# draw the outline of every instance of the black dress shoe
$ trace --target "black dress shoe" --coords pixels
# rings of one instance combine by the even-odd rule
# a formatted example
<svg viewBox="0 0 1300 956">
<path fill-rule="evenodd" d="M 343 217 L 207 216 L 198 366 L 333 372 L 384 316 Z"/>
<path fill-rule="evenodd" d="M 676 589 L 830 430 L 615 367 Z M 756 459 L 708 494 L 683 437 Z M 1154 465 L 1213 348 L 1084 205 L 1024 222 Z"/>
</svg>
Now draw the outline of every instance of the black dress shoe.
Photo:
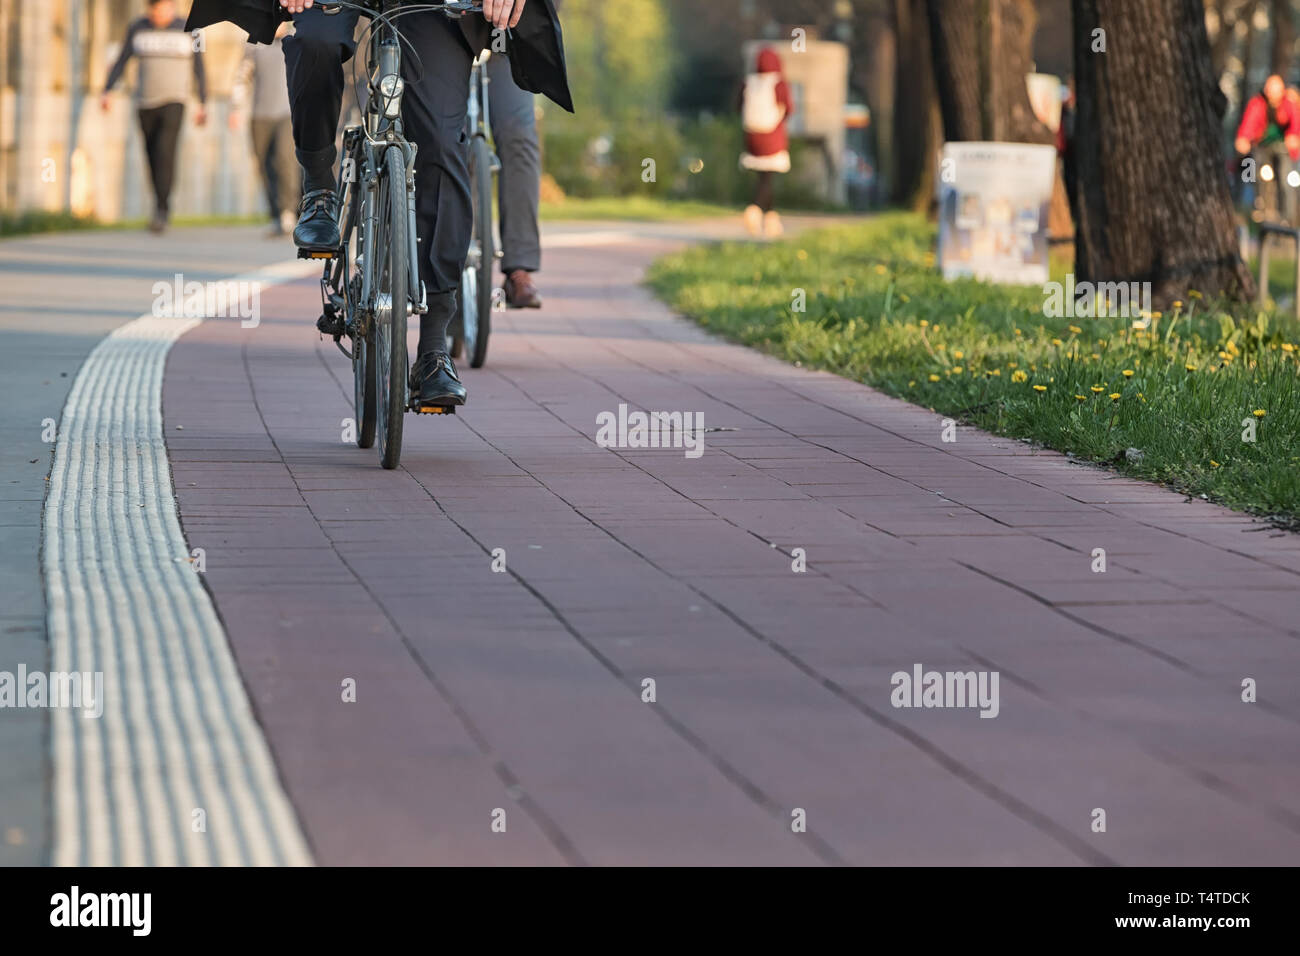
<svg viewBox="0 0 1300 956">
<path fill-rule="evenodd" d="M 467 391 L 459 379 L 449 356 L 445 351 L 432 351 L 418 357 L 411 372 L 411 391 L 417 395 L 417 406 L 458 406 L 466 403 Z"/>
<path fill-rule="evenodd" d="M 338 201 L 336 192 L 332 189 L 319 189 L 308 192 L 302 199 L 299 219 L 293 233 L 293 240 L 298 248 L 308 252 L 335 253 L 341 243 L 337 211 Z"/>
</svg>

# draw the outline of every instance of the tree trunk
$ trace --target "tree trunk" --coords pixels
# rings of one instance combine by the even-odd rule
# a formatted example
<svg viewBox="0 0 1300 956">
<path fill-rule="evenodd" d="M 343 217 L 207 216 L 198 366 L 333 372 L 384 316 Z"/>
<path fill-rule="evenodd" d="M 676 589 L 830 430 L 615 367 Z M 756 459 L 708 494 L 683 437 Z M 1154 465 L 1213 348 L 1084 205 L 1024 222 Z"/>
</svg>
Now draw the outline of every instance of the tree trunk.
<svg viewBox="0 0 1300 956">
<path fill-rule="evenodd" d="M 926 211 L 931 206 L 938 147 L 941 137 L 935 117 L 938 111 L 935 92 L 930 33 L 925 0 L 894 0 L 895 29 L 897 38 L 897 77 L 893 124 L 894 157 L 892 199 L 897 205 Z"/>
<path fill-rule="evenodd" d="M 992 131 L 988 129 L 982 52 L 987 43 L 986 5 L 991 0 L 928 0 L 927 6 L 933 51 L 934 75 L 946 140 L 953 142 L 981 141 L 990 138 Z"/>
<path fill-rule="evenodd" d="M 1075 71 L 1078 102 L 1075 145 L 1079 183 L 1076 271 L 1081 282 L 1150 282 L 1157 309 L 1195 289 L 1206 295 L 1253 296 L 1254 283 L 1237 250 L 1236 221 L 1221 157 L 1221 124 L 1224 100 L 1213 71 L 1202 0 L 1074 0 Z M 1104 40 L 1105 53 L 1093 48 Z"/>
<path fill-rule="evenodd" d="M 877 178 L 875 200 L 886 200 L 894 194 L 897 177 L 896 164 L 898 153 L 895 143 L 895 111 L 897 100 L 898 69 L 897 62 L 898 39 L 892 11 L 873 11 L 858 30 L 867 34 L 862 56 L 851 54 L 859 88 L 863 90 L 871 115 L 869 133 L 874 144 Z"/>
<path fill-rule="evenodd" d="M 1270 18 L 1272 22 L 1273 36 L 1271 59 L 1271 72 L 1278 74 L 1289 80 L 1289 74 L 1292 63 L 1292 54 L 1295 41 L 1295 30 L 1291 0 L 1273 0 Z"/>
<path fill-rule="evenodd" d="M 943 117 L 944 134 L 948 141 L 997 141 L 1054 145 L 1055 135 L 1036 118 L 1031 107 L 1025 77 L 1034 70 L 1033 46 L 1037 17 L 1033 0 L 929 0 L 928 5 L 934 48 L 935 75 Z M 1049 235 L 1060 243 L 1072 241 L 1073 225 L 1062 176 L 1058 175 L 1049 214 Z"/>
</svg>

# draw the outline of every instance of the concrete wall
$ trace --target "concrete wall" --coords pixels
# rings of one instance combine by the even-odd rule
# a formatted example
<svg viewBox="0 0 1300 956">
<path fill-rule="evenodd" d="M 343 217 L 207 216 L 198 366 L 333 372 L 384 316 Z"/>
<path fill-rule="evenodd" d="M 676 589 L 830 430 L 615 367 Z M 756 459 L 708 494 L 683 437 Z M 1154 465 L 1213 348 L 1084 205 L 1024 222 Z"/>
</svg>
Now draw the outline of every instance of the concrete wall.
<svg viewBox="0 0 1300 956">
<path fill-rule="evenodd" d="M 1 0 L 0 21 L 7 35 L 0 38 L 0 56 L 10 57 L 15 44 L 20 52 L 18 62 L 0 65 L 0 204 L 5 211 L 46 210 L 89 211 L 104 221 L 147 217 L 152 211 L 152 199 L 136 115 L 129 93 L 134 89 L 134 65 L 112 96 L 111 111 L 101 113 L 98 95 L 131 16 L 144 9 L 144 4 L 117 4 L 104 0 Z M 252 157 L 247 124 L 233 132 L 227 127 L 230 89 L 246 37 L 239 29 L 224 24 L 203 32 L 209 93 L 207 127 L 194 124 L 196 99 L 189 104 L 182 134 L 172 204 L 174 216 L 260 214 L 265 206 Z"/>
</svg>

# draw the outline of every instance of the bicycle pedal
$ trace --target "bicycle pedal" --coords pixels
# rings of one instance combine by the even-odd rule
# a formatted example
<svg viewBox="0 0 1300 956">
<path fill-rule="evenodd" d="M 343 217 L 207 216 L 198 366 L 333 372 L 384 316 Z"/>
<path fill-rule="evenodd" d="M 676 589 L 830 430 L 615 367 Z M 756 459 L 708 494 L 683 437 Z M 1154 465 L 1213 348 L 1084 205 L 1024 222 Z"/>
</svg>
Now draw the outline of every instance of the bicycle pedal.
<svg viewBox="0 0 1300 956">
<path fill-rule="evenodd" d="M 336 258 L 336 251 L 309 250 L 300 248 L 297 252 L 297 257 L 301 259 L 316 260 L 332 259 Z"/>
<path fill-rule="evenodd" d="M 414 405 L 411 409 L 417 414 L 452 415 L 456 414 L 456 406 Z"/>
</svg>

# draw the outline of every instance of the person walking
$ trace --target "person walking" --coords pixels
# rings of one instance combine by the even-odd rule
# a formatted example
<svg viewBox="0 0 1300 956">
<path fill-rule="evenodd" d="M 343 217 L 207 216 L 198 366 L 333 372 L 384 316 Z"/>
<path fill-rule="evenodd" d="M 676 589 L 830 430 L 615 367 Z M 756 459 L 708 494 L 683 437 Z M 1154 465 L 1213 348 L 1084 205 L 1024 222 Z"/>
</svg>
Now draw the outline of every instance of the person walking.
<svg viewBox="0 0 1300 956">
<path fill-rule="evenodd" d="M 297 211 L 301 198 L 300 170 L 295 151 L 282 41 L 292 31 L 292 21 L 280 23 L 272 44 L 246 44 L 232 90 L 232 103 L 236 105 L 229 115 L 229 127 L 233 132 L 242 125 L 243 113 L 247 110 L 252 147 L 265 193 L 272 224 L 269 236 L 280 237 L 291 233 L 297 221 Z"/>
<path fill-rule="evenodd" d="M 155 197 L 155 211 L 149 226 L 150 231 L 161 234 L 170 219 L 170 199 L 174 180 L 177 150 L 186 102 L 190 94 L 191 73 L 196 86 L 200 104 L 195 116 L 196 124 L 202 126 L 206 121 L 206 80 L 200 46 L 185 28 L 185 21 L 177 16 L 174 0 L 148 0 L 148 11 L 129 25 L 120 54 L 110 70 L 101 97 L 101 109 L 106 112 L 111 108 L 110 92 L 122 77 L 130 60 L 135 57 L 139 62 L 135 101 Z"/>
<path fill-rule="evenodd" d="M 779 237 L 783 231 L 781 219 L 774 209 L 774 180 L 776 175 L 790 172 L 786 119 L 795 109 L 789 88 L 783 77 L 779 55 L 772 48 L 763 48 L 757 55 L 756 69 L 746 77 L 740 104 L 745 140 L 745 149 L 740 160 L 741 167 L 758 173 L 753 203 L 745 209 L 744 220 L 748 231 L 754 235 L 761 233 L 770 238 Z"/>
</svg>

